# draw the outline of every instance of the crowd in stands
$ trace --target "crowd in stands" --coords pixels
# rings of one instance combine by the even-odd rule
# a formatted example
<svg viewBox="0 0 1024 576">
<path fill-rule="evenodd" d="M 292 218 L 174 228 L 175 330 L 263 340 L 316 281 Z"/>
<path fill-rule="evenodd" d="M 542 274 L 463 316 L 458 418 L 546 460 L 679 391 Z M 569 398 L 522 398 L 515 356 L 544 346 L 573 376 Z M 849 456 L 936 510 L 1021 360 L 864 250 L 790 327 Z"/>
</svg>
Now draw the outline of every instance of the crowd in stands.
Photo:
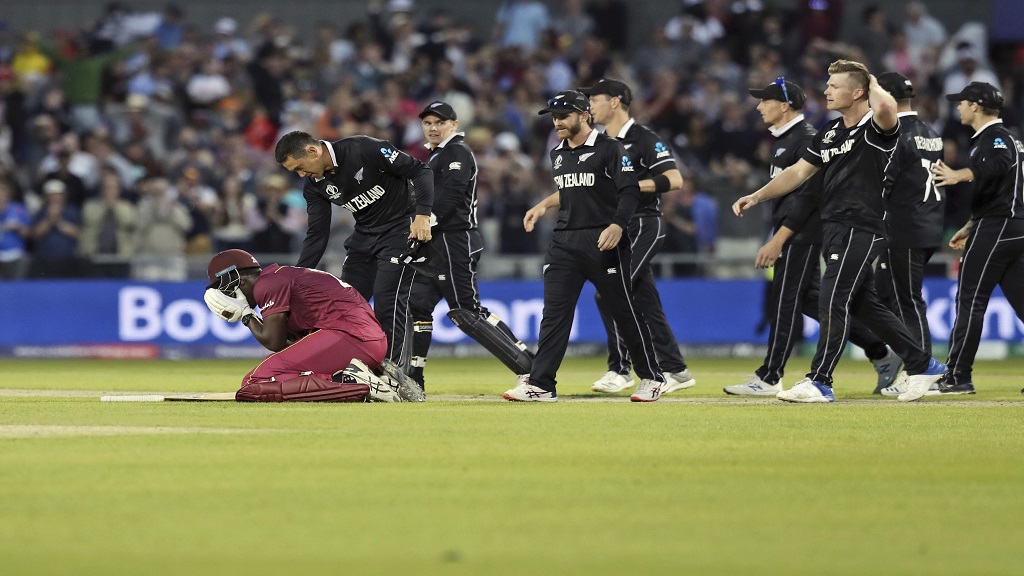
<svg viewBox="0 0 1024 576">
<path fill-rule="evenodd" d="M 127 275 L 153 279 L 183 279 L 186 259 L 235 246 L 258 253 L 295 254 L 306 228 L 302 182 L 273 163 L 273 148 L 280 134 L 301 129 L 327 141 L 361 133 L 386 140 L 425 160 L 418 115 L 424 104 L 435 99 L 451 103 L 480 164 L 479 210 L 491 254 L 539 254 L 547 238 L 521 229 L 524 211 L 552 191 L 548 150 L 555 144 L 549 118 L 535 114 L 553 93 L 611 76 L 628 82 L 636 95 L 631 114 L 669 138 L 683 168 L 687 185 L 664 196 L 668 253 L 712 254 L 721 237 L 762 237 L 766 228 L 731 217 L 723 208 L 767 179 L 768 134 L 746 89 L 764 86 L 782 75 L 806 88 L 806 116 L 819 127 L 829 118 L 821 92 L 830 62 L 841 57 L 867 62 L 872 71 L 893 70 L 910 77 L 918 88 L 915 108 L 947 138 L 947 163 L 962 166 L 969 138 L 941 97 L 977 80 L 993 83 L 1006 92 L 1006 123 L 1017 127 L 1023 102 L 1017 86 L 1024 64 L 1024 49 L 996 73 L 983 25 L 966 23 L 952 33 L 919 2 L 906 3 L 902 21 L 890 21 L 878 6 L 857 14 L 842 14 L 843 2 L 800 1 L 793 10 L 771 11 L 759 0 L 682 0 L 677 17 L 652 25 L 643 40 L 628 37 L 630 19 L 643 17 L 622 0 L 508 0 L 497 6 L 490 35 L 445 9 L 419 10 L 413 0 L 372 0 L 346 24 L 324 19 L 306 28 L 288 25 L 270 13 L 220 17 L 210 27 L 171 3 L 161 12 L 141 12 L 121 3 L 109 3 L 95 21 L 78 29 L 14 31 L 0 50 L 0 278 Z M 950 196 L 950 228 L 964 222 L 966 201 Z M 679 275 L 700 274 L 699 267 L 684 263 L 672 269 Z M 840 37 L 839 22 L 858 20 L 850 37 Z M 339 209 L 335 226 L 350 227 L 351 218 Z"/>
</svg>

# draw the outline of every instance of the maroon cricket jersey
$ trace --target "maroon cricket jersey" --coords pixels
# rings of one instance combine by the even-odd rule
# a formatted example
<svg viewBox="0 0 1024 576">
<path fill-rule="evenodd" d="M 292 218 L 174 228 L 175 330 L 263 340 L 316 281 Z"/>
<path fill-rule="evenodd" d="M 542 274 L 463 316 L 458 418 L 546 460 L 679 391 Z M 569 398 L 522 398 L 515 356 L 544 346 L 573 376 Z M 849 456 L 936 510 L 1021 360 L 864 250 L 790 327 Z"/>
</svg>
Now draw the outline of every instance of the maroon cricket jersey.
<svg viewBox="0 0 1024 576">
<path fill-rule="evenodd" d="M 318 270 L 272 264 L 263 269 L 254 287 L 254 297 L 263 317 L 289 311 L 287 328 L 290 333 L 303 336 L 316 329 L 329 329 L 344 332 L 361 341 L 372 341 L 382 339 L 385 335 L 370 306 L 357 290 L 331 274 Z"/>
</svg>

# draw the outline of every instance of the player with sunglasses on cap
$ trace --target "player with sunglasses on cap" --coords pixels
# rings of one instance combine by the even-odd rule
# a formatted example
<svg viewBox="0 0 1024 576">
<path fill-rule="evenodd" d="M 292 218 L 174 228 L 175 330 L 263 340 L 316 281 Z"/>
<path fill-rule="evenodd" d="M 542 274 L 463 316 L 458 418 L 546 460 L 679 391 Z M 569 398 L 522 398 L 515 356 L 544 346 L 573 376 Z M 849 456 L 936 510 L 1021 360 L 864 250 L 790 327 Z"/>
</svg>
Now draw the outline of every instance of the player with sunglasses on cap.
<svg viewBox="0 0 1024 576">
<path fill-rule="evenodd" d="M 413 381 L 400 373 L 396 366 L 385 359 L 387 340 L 368 303 L 355 289 L 332 275 L 318 270 L 272 264 L 263 269 L 249 252 L 233 249 L 216 254 L 208 265 L 209 285 L 204 294 L 204 300 L 212 311 L 228 322 L 240 322 L 247 326 L 258 342 L 273 353 L 243 378 L 235 400 L 255 402 L 291 402 L 300 401 L 349 402 L 369 400 L 389 402 L 423 401 L 423 395 Z M 258 305 L 260 312 L 258 317 L 252 309 Z M 380 370 L 385 373 L 379 376 L 373 370 Z"/>
<path fill-rule="evenodd" d="M 885 236 L 884 205 L 881 193 L 884 168 L 899 136 L 900 126 L 895 99 L 881 87 L 862 63 L 838 59 L 828 67 L 829 76 L 824 93 L 828 109 L 840 112 L 840 117 L 828 123 L 816 136 L 801 158 L 754 193 L 738 200 L 733 206 L 734 214 L 740 215 L 761 201 L 786 195 L 820 171 L 824 174 L 821 189 L 821 216 L 823 223 L 822 254 L 825 260 L 819 299 L 819 340 L 809 374 L 791 389 L 779 392 L 776 397 L 787 402 L 814 403 L 834 402 L 832 375 L 844 351 L 850 332 L 850 318 L 856 316 L 873 332 L 883 339 L 903 361 L 908 377 L 907 390 L 924 394 L 946 369 L 916 342 L 898 317 L 882 304 L 874 290 L 872 262 L 877 258 Z"/>
<path fill-rule="evenodd" d="M 747 382 L 724 387 L 723 392 L 732 395 L 757 396 L 775 396 L 783 390 L 782 379 L 785 366 L 797 342 L 802 341 L 803 315 L 817 321 L 821 270 L 820 261 L 822 234 L 820 211 L 821 174 L 816 174 L 791 193 L 771 201 L 771 213 L 774 235 L 757 253 L 754 265 L 759 268 L 774 267 L 767 307 L 773 315 L 770 322 L 767 353 L 762 364 Z M 778 78 L 764 89 L 749 89 L 750 95 L 760 99 L 757 109 L 774 137 L 769 177 L 773 178 L 798 161 L 812 143 L 817 132 L 801 112 L 807 98 L 801 87 L 783 78 Z M 852 317 L 849 340 L 863 348 L 874 365 L 878 377 L 877 388 L 888 387 L 897 376 L 902 362 L 877 336 Z"/>
<path fill-rule="evenodd" d="M 642 380 L 630 400 L 649 403 L 659 399 L 664 382 L 643 314 L 633 305 L 630 275 L 631 253 L 629 240 L 621 241 L 641 198 L 634 165 L 622 143 L 593 129 L 588 97 L 578 91 L 566 90 L 551 98 L 539 114 L 550 114 L 556 133 L 561 142 L 549 152 L 557 191 L 529 210 L 524 218 L 524 230 L 531 232 L 539 218 L 552 208 L 558 208 L 558 218 L 546 256 L 543 274 L 544 303 L 537 351 L 530 376 L 503 394 L 508 401 L 557 402 L 555 377 L 568 345 L 576 304 L 585 281 L 590 281 L 608 302 L 614 320 L 621 329 L 636 371 Z"/>
</svg>

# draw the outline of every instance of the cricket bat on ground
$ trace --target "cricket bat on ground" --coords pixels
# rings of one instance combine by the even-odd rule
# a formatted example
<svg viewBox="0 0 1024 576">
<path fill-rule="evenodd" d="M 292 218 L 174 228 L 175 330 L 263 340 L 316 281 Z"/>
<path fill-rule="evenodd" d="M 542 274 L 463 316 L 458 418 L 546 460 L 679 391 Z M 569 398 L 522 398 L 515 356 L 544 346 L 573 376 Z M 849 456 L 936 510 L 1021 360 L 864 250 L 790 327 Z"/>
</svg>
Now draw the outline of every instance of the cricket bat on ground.
<svg viewBox="0 0 1024 576">
<path fill-rule="evenodd" d="M 235 392 L 217 392 L 211 393 L 171 394 L 165 395 L 155 394 L 133 395 L 118 395 L 102 396 L 99 401 L 106 402 L 152 402 L 175 401 L 235 401 Z"/>
</svg>

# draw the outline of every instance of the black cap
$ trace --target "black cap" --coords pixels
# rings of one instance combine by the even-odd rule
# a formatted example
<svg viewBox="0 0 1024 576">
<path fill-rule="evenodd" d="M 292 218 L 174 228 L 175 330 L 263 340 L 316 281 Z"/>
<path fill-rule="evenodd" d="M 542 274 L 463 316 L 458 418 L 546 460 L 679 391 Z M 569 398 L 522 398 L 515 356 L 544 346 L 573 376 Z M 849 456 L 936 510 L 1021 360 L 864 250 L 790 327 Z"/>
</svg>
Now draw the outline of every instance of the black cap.
<svg viewBox="0 0 1024 576">
<path fill-rule="evenodd" d="M 540 115 L 547 113 L 569 113 L 573 111 L 584 112 L 589 112 L 589 99 L 582 93 L 575 90 L 565 90 L 548 100 L 546 107 L 537 113 Z"/>
<path fill-rule="evenodd" d="M 579 92 L 589 97 L 595 95 L 602 94 L 614 97 L 618 97 L 622 103 L 628 106 L 632 100 L 632 95 L 629 86 L 623 82 L 612 79 L 601 79 L 591 87 L 580 88 Z"/>
<path fill-rule="evenodd" d="M 1004 102 L 1003 96 L 1000 90 L 990 84 L 982 82 L 972 82 L 958 93 L 946 95 L 946 99 L 952 102 L 967 101 L 976 103 L 986 108 L 998 109 L 1002 107 Z"/>
<path fill-rule="evenodd" d="M 444 120 L 457 120 L 457 116 L 453 108 L 447 103 L 440 101 L 435 101 L 425 107 L 423 111 L 418 116 L 422 119 L 429 115 L 434 115 Z"/>
<path fill-rule="evenodd" d="M 751 96 L 764 100 L 774 100 L 787 103 L 794 109 L 800 110 L 806 102 L 806 96 L 802 89 L 795 83 L 780 78 L 762 89 L 748 89 Z"/>
<path fill-rule="evenodd" d="M 913 84 L 908 78 L 901 74 L 894 72 L 885 72 L 877 76 L 877 81 L 880 87 L 892 95 L 895 99 L 899 100 L 910 99 L 915 97 Z"/>
</svg>

